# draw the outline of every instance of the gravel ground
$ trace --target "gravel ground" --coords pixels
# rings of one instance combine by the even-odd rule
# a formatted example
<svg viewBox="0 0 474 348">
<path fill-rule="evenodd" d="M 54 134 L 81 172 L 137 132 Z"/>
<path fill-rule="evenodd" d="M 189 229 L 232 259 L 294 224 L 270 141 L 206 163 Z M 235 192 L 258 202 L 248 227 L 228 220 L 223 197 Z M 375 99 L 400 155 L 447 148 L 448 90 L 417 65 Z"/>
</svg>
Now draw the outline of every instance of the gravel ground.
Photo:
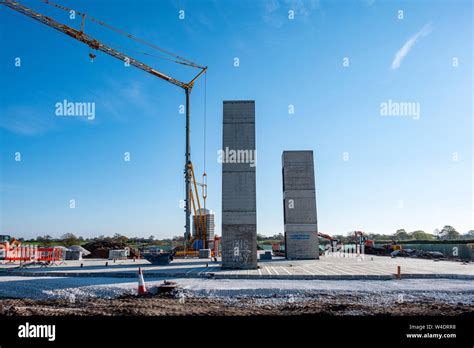
<svg viewBox="0 0 474 348">
<path fill-rule="evenodd" d="M 114 278 L 20 277 L 0 277 L 0 315 L 217 315 L 278 315 L 301 314 L 366 315 L 386 314 L 401 315 L 457 315 L 474 313 L 474 281 L 439 279 L 434 280 L 420 279 L 381 281 L 328 281 L 306 280 L 293 281 L 281 280 L 199 279 L 172 279 L 179 284 L 179 288 L 171 296 L 156 295 L 158 285 L 162 283 L 164 279 L 146 279 L 147 286 L 154 295 L 138 298 L 136 294 L 137 281 Z"/>
<path fill-rule="evenodd" d="M 474 282 L 467 280 L 437 279 L 415 279 L 376 281 L 348 280 L 273 280 L 225 279 L 210 279 L 178 278 L 173 280 L 178 283 L 183 290 L 196 296 L 230 297 L 239 296 L 259 296 L 266 297 L 276 295 L 294 295 L 312 293 L 350 292 L 386 293 L 395 293 L 399 294 L 415 292 L 427 292 L 447 301 L 457 294 L 465 294 L 465 301 L 473 300 L 474 292 Z M 83 277 L 0 277 L 0 298 L 14 298 L 47 299 L 62 298 L 66 299 L 73 296 L 79 299 L 96 298 L 114 298 L 125 295 L 136 294 L 137 280 L 116 278 Z M 165 280 L 161 279 L 146 279 L 147 287 L 155 287 Z"/>
<path fill-rule="evenodd" d="M 16 299 L 0 300 L 0 315 L 11 315 L 18 316 L 41 315 L 55 316 L 68 315 L 88 316 L 92 315 L 107 316 L 136 315 L 155 316 L 206 315 L 242 316 L 255 315 L 281 315 L 328 314 L 337 316 L 358 315 L 401 315 L 414 316 L 425 315 L 452 316 L 470 314 L 474 314 L 474 305 L 452 304 L 437 301 L 430 297 L 419 296 L 407 299 L 403 302 L 391 301 L 384 296 L 340 294 L 331 294 L 304 298 L 284 297 L 263 298 L 257 297 L 253 298 L 249 297 L 223 298 L 183 297 L 179 295 L 171 297 L 157 296 L 138 298 L 134 296 L 127 296 L 115 299 L 107 299 L 99 298 L 72 302 L 65 300 L 55 300 L 43 301 L 24 299 Z"/>
</svg>

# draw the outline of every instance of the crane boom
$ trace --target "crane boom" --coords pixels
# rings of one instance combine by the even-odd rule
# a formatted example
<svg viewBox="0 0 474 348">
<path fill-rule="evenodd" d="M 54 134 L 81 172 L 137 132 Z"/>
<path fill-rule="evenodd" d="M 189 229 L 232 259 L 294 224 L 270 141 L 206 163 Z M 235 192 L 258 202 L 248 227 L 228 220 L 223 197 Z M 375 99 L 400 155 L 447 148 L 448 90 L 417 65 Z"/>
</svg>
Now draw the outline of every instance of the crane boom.
<svg viewBox="0 0 474 348">
<path fill-rule="evenodd" d="M 185 235 L 189 236 L 191 232 L 190 229 L 191 207 L 190 197 L 191 179 L 190 166 L 191 162 L 190 139 L 190 94 L 196 80 L 207 71 L 207 67 L 200 66 L 184 59 L 173 61 L 176 63 L 188 65 L 201 70 L 192 80 L 186 83 L 178 80 L 159 71 L 140 61 L 122 53 L 85 33 L 83 29 L 85 14 L 81 13 L 83 20 L 81 30 L 77 30 L 57 21 L 13 0 L 0 0 L 0 4 L 48 26 L 73 38 L 87 45 L 93 49 L 98 50 L 127 63 L 152 75 L 184 89 L 186 97 L 186 139 L 185 164 L 184 169 L 186 190 L 185 209 Z"/>
<path fill-rule="evenodd" d="M 153 75 L 184 89 L 191 88 L 195 80 L 207 70 L 207 67 L 203 67 L 200 73 L 188 83 L 182 82 L 174 78 L 162 73 L 142 62 L 118 51 L 113 48 L 106 45 L 82 31 L 70 27 L 60 23 L 49 17 L 43 15 L 26 6 L 10 0 L 0 0 L 0 3 L 18 12 L 46 25 L 71 37 L 87 45 L 93 49 L 101 51 L 122 61 L 127 61 L 132 65 Z"/>
</svg>

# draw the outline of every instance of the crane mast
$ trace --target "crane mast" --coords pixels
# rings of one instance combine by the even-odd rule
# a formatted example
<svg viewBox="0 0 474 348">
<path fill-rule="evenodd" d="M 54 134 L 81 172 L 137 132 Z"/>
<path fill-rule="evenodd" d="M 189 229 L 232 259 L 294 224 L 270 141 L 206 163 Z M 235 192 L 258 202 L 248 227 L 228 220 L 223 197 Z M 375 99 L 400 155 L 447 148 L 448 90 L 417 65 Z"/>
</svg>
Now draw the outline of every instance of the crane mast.
<svg viewBox="0 0 474 348">
<path fill-rule="evenodd" d="M 184 170 L 186 191 L 185 202 L 185 235 L 188 239 L 191 235 L 191 170 L 192 166 L 190 144 L 190 95 L 195 82 L 199 77 L 207 71 L 207 67 L 198 65 L 189 61 L 182 59 L 181 61 L 175 60 L 174 62 L 200 69 L 200 72 L 190 81 L 186 83 L 178 80 L 159 71 L 140 61 L 122 53 L 92 37 L 84 32 L 84 23 L 86 15 L 81 13 L 82 19 L 81 30 L 78 30 L 61 23 L 13 0 L 0 0 L 0 4 L 50 27 L 71 37 L 87 45 L 91 48 L 107 54 L 120 60 L 128 63 L 133 66 L 179 87 L 184 90 L 186 99 L 186 124 L 185 131 L 186 135 L 185 144 L 185 163 Z M 64 7 L 50 3 L 48 0 L 43 1 L 54 6 L 64 9 Z"/>
</svg>

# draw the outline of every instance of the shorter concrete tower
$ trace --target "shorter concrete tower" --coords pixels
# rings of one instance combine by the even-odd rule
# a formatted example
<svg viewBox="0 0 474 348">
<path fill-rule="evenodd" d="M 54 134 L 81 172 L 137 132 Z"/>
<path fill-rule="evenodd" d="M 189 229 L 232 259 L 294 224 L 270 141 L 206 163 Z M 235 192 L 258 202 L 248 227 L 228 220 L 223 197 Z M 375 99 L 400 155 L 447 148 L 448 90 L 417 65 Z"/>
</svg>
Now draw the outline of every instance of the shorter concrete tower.
<svg viewBox="0 0 474 348">
<path fill-rule="evenodd" d="M 285 249 L 287 259 L 319 259 L 319 245 L 317 233 L 316 197 L 315 190 L 315 182 L 313 158 L 313 151 L 284 151 L 282 157 L 283 193 L 284 215 Z"/>
</svg>

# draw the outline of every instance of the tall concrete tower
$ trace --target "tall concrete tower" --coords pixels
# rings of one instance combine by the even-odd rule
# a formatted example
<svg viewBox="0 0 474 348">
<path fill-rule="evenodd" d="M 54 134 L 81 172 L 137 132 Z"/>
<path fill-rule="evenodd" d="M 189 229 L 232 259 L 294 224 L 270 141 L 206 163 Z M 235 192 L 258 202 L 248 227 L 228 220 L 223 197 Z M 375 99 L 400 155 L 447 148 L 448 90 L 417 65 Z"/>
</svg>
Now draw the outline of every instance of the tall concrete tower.
<svg viewBox="0 0 474 348">
<path fill-rule="evenodd" d="M 316 195 L 315 190 L 315 182 L 313 158 L 313 151 L 284 151 L 282 157 L 284 220 L 285 244 L 286 257 L 289 259 L 319 259 L 319 243 L 317 235 Z"/>
<path fill-rule="evenodd" d="M 256 157 L 255 134 L 255 101 L 223 101 L 223 146 L 219 158 L 222 163 L 222 267 L 227 268 L 255 269 L 257 265 L 256 212 Z"/>
</svg>

